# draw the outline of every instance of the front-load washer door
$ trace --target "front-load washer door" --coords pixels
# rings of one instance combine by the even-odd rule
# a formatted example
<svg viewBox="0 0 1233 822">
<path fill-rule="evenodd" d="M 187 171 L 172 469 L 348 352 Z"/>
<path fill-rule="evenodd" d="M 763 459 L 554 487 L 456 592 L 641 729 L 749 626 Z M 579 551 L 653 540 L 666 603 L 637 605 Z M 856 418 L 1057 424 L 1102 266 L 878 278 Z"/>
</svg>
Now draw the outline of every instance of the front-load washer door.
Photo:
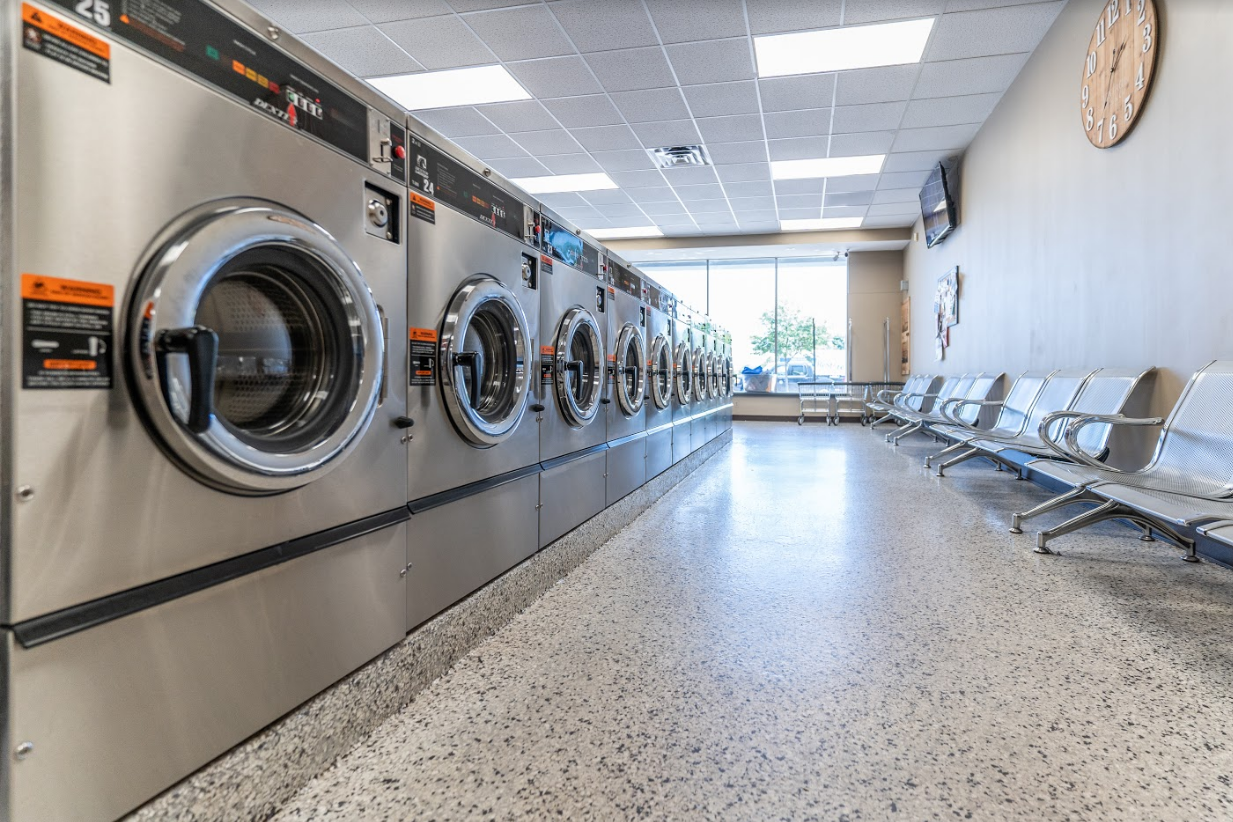
<svg viewBox="0 0 1233 822">
<path fill-rule="evenodd" d="M 708 393 L 710 398 L 715 399 L 721 396 L 720 384 L 721 372 L 719 360 L 718 356 L 712 352 L 707 355 L 708 363 Z"/>
<path fill-rule="evenodd" d="M 305 485 L 336 467 L 366 431 L 378 403 L 385 356 L 380 314 L 358 266 L 325 230 L 294 211 L 262 200 L 236 199 L 207 204 L 178 218 L 157 241 L 132 294 L 128 316 L 126 369 L 136 402 L 155 439 L 178 464 L 202 482 L 228 492 L 250 495 L 277 493 Z"/>
<path fill-rule="evenodd" d="M 679 405 L 688 406 L 693 400 L 694 382 L 694 365 L 690 350 L 687 343 L 682 342 L 677 345 L 675 356 L 675 392 Z"/>
<path fill-rule="evenodd" d="M 692 353 L 692 360 L 694 377 L 693 382 L 693 399 L 700 402 L 707 398 L 707 369 L 706 356 L 702 348 L 695 348 Z"/>
<path fill-rule="evenodd" d="M 528 372 L 531 341 L 527 319 L 518 299 L 509 287 L 490 275 L 478 274 L 465 281 L 455 293 L 447 309 L 440 336 L 442 390 L 448 415 L 457 430 L 469 444 L 481 448 L 493 447 L 511 436 L 523 417 L 531 384 Z"/>
<path fill-rule="evenodd" d="M 618 404 L 622 413 L 627 417 L 633 417 L 643 409 L 646 391 L 645 368 L 645 350 L 642 335 L 633 323 L 625 323 L 617 339 L 615 355 L 616 377 L 615 381 Z"/>
<path fill-rule="evenodd" d="M 592 312 L 580 307 L 574 307 L 567 311 L 559 324 L 554 343 L 554 372 L 553 383 L 558 405 L 564 419 L 571 427 L 580 428 L 594 420 L 600 406 L 605 380 L 605 357 L 600 329 Z"/>
<path fill-rule="evenodd" d="M 661 410 L 669 407 L 673 386 L 673 368 L 671 348 L 669 341 L 662 335 L 658 335 L 651 344 L 651 355 L 648 363 L 649 371 L 650 392 L 652 400 L 656 408 Z"/>
<path fill-rule="evenodd" d="M 733 388 L 734 378 L 732 358 L 726 356 L 722 362 L 722 378 L 721 387 L 724 397 L 728 398 L 732 397 L 734 392 Z"/>
</svg>

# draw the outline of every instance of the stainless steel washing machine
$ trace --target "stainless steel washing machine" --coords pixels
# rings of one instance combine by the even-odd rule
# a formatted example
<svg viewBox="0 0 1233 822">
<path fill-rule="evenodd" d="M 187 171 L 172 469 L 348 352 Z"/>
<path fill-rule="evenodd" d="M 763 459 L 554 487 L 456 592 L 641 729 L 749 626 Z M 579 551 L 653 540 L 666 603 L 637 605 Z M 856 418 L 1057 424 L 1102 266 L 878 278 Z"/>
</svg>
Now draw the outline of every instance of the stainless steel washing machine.
<svg viewBox="0 0 1233 822">
<path fill-rule="evenodd" d="M 723 402 L 720 420 L 720 433 L 729 430 L 732 425 L 733 410 L 734 406 L 733 398 L 736 378 L 732 353 L 732 340 L 731 333 L 725 330 L 721 334 L 721 378 L 720 382 Z"/>
<path fill-rule="evenodd" d="M 691 324 L 692 316 L 690 309 L 677 301 L 674 306 L 676 314 L 673 324 L 673 367 L 674 371 L 672 412 L 673 422 L 673 463 L 679 462 L 693 450 L 691 432 L 692 419 L 696 409 L 695 393 L 697 389 L 696 382 L 694 348 L 694 336 Z"/>
<path fill-rule="evenodd" d="M 608 355 L 606 344 L 609 304 L 612 297 L 603 271 L 599 246 L 583 239 L 575 228 L 548 210 L 541 210 L 540 223 L 542 256 L 540 317 L 543 331 L 540 350 L 540 457 L 543 470 L 540 482 L 540 545 L 545 546 L 604 508 L 606 499 L 606 415 L 603 407 L 611 402 L 606 390 Z"/>
<path fill-rule="evenodd" d="M 693 316 L 692 330 L 693 396 L 690 450 L 695 451 L 705 444 L 708 439 L 707 427 L 710 416 L 710 397 L 711 361 L 709 356 L 707 331 L 710 322 L 704 315 L 696 311 Z"/>
<path fill-rule="evenodd" d="M 648 364 L 647 334 L 649 315 L 646 287 L 641 277 L 623 260 L 608 253 L 606 271 L 610 284 L 607 335 L 610 362 L 608 388 L 611 401 L 606 407 L 609 450 L 607 456 L 607 501 L 610 505 L 642 485 L 647 477 L 646 409 L 648 386 L 647 376 Z"/>
<path fill-rule="evenodd" d="M 647 459 L 646 477 L 651 479 L 670 467 L 673 461 L 673 430 L 674 386 L 673 296 L 643 274 L 649 314 L 647 333 L 648 345 L 646 397 L 645 401 L 647 441 L 646 451 Z"/>
<path fill-rule="evenodd" d="M 405 449 L 396 423 L 405 412 L 403 395 L 389 387 L 406 370 L 405 351 L 385 345 L 385 327 L 404 325 L 406 256 L 401 112 L 239 3 L 125 4 L 62 2 L 7 4 L 0 22 L 0 262 L 7 347 L 1 386 L 5 493 L 0 501 L 5 582 L 2 594 L 4 738 L 18 753 L 0 758 L 0 818 L 111 820 L 145 801 L 399 640 L 405 619 Z"/>
<path fill-rule="evenodd" d="M 541 259 L 536 244 L 536 211 L 516 196 L 514 186 L 413 118 L 408 121 L 409 202 L 407 303 L 409 359 L 407 409 L 408 454 L 405 465 L 412 518 L 409 528 L 408 626 L 412 628 L 534 553 L 538 546 L 539 401 L 536 346 L 539 336 Z"/>
</svg>

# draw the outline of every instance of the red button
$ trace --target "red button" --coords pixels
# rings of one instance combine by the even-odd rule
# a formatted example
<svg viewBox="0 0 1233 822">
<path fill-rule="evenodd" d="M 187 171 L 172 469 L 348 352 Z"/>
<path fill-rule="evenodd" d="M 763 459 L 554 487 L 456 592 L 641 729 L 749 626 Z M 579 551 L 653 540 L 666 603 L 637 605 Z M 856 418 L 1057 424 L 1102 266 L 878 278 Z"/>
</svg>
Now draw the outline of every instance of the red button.
<svg viewBox="0 0 1233 822">
<path fill-rule="evenodd" d="M 402 145 L 398 145 L 393 148 L 393 153 L 396 158 L 400 160 L 405 158 L 406 154 L 405 148 Z"/>
</svg>

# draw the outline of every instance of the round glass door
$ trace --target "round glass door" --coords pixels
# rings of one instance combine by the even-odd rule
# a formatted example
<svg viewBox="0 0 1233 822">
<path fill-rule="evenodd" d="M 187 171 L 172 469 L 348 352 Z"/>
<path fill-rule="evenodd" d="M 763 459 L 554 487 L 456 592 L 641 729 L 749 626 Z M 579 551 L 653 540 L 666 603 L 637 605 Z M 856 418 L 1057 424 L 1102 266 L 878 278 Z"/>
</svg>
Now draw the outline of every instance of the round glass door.
<svg viewBox="0 0 1233 822">
<path fill-rule="evenodd" d="M 734 379 L 733 364 L 730 357 L 723 358 L 723 377 L 722 386 L 725 397 L 732 397 L 734 392 Z"/>
<path fill-rule="evenodd" d="M 531 343 L 525 314 L 514 293 L 500 281 L 490 275 L 480 274 L 470 278 L 459 287 L 447 308 L 440 339 L 442 390 L 448 415 L 455 427 L 469 444 L 483 449 L 506 440 L 516 429 L 523 416 L 530 387 L 527 366 Z"/>
<path fill-rule="evenodd" d="M 130 302 L 126 365 L 135 398 L 159 444 L 197 479 L 223 491 L 251 495 L 276 493 L 304 485 L 330 471 L 354 447 L 370 423 L 378 403 L 384 354 L 380 315 L 357 265 L 325 230 L 295 212 L 263 200 L 226 200 L 196 209 L 176 220 L 155 243 L 156 251 L 143 270 Z"/>
<path fill-rule="evenodd" d="M 702 401 L 706 399 L 707 393 L 707 376 L 706 371 L 707 367 L 705 354 L 701 348 L 694 348 L 692 355 L 692 362 L 694 375 L 693 388 L 693 398 L 697 401 Z"/>
<path fill-rule="evenodd" d="M 672 385 L 672 358 L 669 342 L 660 334 L 652 343 L 651 354 L 648 364 L 649 373 L 650 393 L 655 407 L 662 410 L 668 407 L 671 399 Z"/>
<path fill-rule="evenodd" d="M 554 385 L 559 408 L 570 427 L 580 428 L 595 418 L 599 408 L 606 376 L 603 344 L 598 324 L 590 312 L 580 307 L 575 307 L 566 312 L 558 328 L 555 343 Z"/>
<path fill-rule="evenodd" d="M 641 333 L 633 323 L 626 323 L 618 336 L 615 365 L 616 369 L 615 380 L 618 404 L 625 417 L 631 417 L 641 411 L 645 402 L 646 384 L 644 377 L 645 350 Z"/>
<path fill-rule="evenodd" d="M 687 344 L 683 342 L 677 345 L 675 356 L 675 391 L 678 403 L 682 405 L 688 405 L 693 400 L 694 380 L 694 366 L 691 354 Z"/>
</svg>

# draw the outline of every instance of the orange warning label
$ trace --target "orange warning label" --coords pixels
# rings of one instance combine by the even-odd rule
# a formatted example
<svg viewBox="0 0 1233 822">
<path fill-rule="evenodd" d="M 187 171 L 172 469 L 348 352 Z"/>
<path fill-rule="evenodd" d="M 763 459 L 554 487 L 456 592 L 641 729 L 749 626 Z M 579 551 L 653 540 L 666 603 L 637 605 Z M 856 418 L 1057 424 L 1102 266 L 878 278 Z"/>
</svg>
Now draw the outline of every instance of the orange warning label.
<svg viewBox="0 0 1233 822">
<path fill-rule="evenodd" d="M 414 204 L 431 211 L 435 211 L 435 203 L 434 201 L 415 192 L 409 192 L 409 199 Z"/>
<path fill-rule="evenodd" d="M 109 308 L 114 307 L 114 287 L 106 284 L 72 280 L 33 274 L 23 273 L 21 287 L 21 298 L 28 299 Z"/>
<path fill-rule="evenodd" d="M 608 293 L 614 296 L 616 291 L 615 287 L 611 286 L 608 286 Z"/>
<path fill-rule="evenodd" d="M 437 342 L 438 336 L 436 329 L 413 328 L 409 328 L 409 339 L 414 341 L 423 342 Z"/>
<path fill-rule="evenodd" d="M 43 367 L 48 370 L 68 370 L 93 371 L 97 369 L 97 363 L 92 360 L 70 360 L 48 359 L 43 361 Z"/>
<path fill-rule="evenodd" d="M 85 31 L 62 20 L 40 11 L 27 3 L 22 3 L 22 18 L 24 22 L 106 60 L 110 58 L 110 48 L 109 44 Z"/>
<path fill-rule="evenodd" d="M 607 360 L 614 363 L 616 361 L 616 357 L 615 354 L 608 354 L 607 356 Z"/>
<path fill-rule="evenodd" d="M 548 356 L 554 355 L 555 351 L 554 347 L 549 345 L 545 345 L 540 348 L 541 355 Z"/>
</svg>

